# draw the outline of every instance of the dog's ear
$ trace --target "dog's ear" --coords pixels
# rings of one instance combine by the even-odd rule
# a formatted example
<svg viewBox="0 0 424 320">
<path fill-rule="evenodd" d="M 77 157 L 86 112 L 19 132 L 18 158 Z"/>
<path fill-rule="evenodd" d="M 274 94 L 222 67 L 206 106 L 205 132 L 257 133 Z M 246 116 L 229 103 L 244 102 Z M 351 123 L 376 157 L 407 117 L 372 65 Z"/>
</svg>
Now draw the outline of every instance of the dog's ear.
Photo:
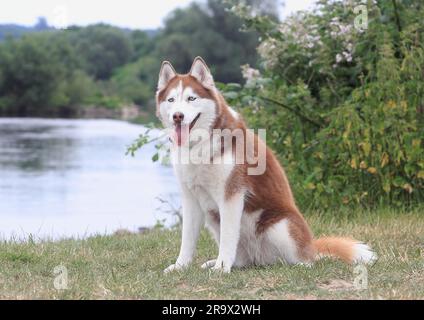
<svg viewBox="0 0 424 320">
<path fill-rule="evenodd" d="M 177 74 L 169 61 L 164 61 L 162 64 L 159 75 L 158 86 L 158 91 L 160 91 L 166 87 L 170 80 L 176 76 Z"/>
<path fill-rule="evenodd" d="M 197 79 L 203 86 L 207 88 L 211 88 L 214 87 L 214 81 L 211 73 L 208 67 L 204 61 L 201 57 L 196 57 L 193 63 L 190 71 L 190 75 L 191 75 Z"/>
</svg>

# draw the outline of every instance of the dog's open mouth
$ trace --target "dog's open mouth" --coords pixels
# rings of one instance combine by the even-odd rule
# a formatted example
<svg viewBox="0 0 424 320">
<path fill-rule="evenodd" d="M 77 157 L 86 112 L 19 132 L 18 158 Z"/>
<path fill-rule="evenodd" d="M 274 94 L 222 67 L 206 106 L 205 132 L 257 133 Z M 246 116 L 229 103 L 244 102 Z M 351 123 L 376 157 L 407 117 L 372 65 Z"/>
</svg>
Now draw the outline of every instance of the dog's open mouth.
<svg viewBox="0 0 424 320">
<path fill-rule="evenodd" d="M 179 123 L 175 125 L 175 137 L 174 141 L 176 141 L 178 146 L 180 146 L 185 142 L 188 137 L 190 132 L 196 123 L 199 118 L 201 114 L 200 112 L 193 120 L 189 125 Z"/>
</svg>

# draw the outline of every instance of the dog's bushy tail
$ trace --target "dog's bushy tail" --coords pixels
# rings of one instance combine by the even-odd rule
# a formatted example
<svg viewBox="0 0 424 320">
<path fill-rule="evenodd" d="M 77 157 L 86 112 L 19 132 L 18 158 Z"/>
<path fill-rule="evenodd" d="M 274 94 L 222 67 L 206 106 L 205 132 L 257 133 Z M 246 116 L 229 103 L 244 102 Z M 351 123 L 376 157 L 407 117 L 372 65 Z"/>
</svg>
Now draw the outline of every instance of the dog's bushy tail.
<svg viewBox="0 0 424 320">
<path fill-rule="evenodd" d="M 369 246 L 365 244 L 350 238 L 340 237 L 324 237 L 317 239 L 313 240 L 313 244 L 318 254 L 318 259 L 325 256 L 334 257 L 338 258 L 349 264 L 358 263 L 372 264 L 377 258 L 376 254 L 371 250 Z"/>
</svg>

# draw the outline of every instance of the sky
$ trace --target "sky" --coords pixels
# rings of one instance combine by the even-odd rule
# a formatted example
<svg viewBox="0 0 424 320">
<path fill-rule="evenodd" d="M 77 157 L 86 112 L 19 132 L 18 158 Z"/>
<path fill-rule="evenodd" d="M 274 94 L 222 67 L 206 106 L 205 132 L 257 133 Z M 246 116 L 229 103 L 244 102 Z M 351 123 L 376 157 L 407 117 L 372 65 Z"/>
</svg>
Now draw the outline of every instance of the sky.
<svg viewBox="0 0 424 320">
<path fill-rule="evenodd" d="M 34 25 L 40 16 L 47 18 L 49 24 L 58 27 L 65 27 L 68 25 L 79 25 L 84 26 L 90 24 L 101 22 L 134 29 L 154 29 L 162 26 L 163 20 L 173 9 L 180 7 L 185 7 L 194 0 L 92 0 L 15 0 L 7 2 L 9 4 L 2 4 L 0 11 L 0 24 L 13 23 L 29 26 Z M 283 17 L 292 12 L 310 7 L 314 0 L 285 0 L 285 7 L 281 6 L 280 11 L 280 16 Z"/>
</svg>

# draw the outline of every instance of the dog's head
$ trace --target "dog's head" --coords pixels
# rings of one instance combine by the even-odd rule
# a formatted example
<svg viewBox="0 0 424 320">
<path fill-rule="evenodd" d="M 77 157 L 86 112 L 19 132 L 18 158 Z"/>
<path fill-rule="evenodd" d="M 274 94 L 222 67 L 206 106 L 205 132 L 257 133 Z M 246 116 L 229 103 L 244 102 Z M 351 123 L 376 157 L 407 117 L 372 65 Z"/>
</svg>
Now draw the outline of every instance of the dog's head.
<svg viewBox="0 0 424 320">
<path fill-rule="evenodd" d="M 173 139 L 176 144 L 180 146 L 184 144 L 188 139 L 189 134 L 192 129 L 201 129 L 211 131 L 217 116 L 217 112 L 218 104 L 216 98 L 216 90 L 213 78 L 208 67 L 202 58 L 196 57 L 188 74 L 177 74 L 171 64 L 167 61 L 163 62 L 159 75 L 158 88 L 156 96 L 157 108 L 157 114 L 164 126 L 172 132 Z"/>
</svg>

